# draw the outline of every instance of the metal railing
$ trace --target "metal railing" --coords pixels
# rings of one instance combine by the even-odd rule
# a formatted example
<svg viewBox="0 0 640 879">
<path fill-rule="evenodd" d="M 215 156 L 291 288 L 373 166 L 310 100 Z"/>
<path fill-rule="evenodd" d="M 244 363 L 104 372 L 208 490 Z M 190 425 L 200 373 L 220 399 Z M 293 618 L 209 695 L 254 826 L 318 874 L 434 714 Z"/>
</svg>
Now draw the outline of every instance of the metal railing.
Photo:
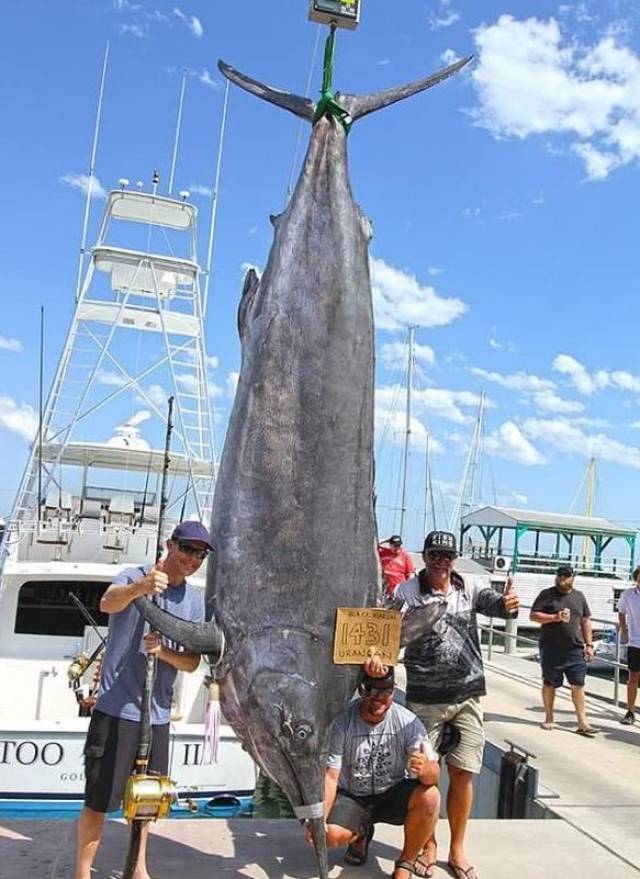
<svg viewBox="0 0 640 879">
<path fill-rule="evenodd" d="M 623 558 L 607 556 L 596 560 L 593 555 L 587 556 L 579 554 L 547 553 L 519 553 L 515 562 L 515 570 L 521 572 L 555 574 L 558 564 L 570 564 L 579 575 L 619 578 L 625 579 L 631 576 L 633 561 L 628 558 Z M 487 563 L 493 566 L 495 559 L 500 556 L 513 559 L 513 549 L 504 548 L 499 554 L 492 546 L 487 553 L 486 546 L 473 545 L 464 553 L 474 560 Z"/>
<path fill-rule="evenodd" d="M 507 649 L 509 639 L 514 642 L 513 646 L 517 649 L 518 642 L 534 646 L 539 649 L 539 640 L 519 634 L 517 630 L 518 618 L 501 621 L 506 623 L 504 628 L 497 629 L 494 625 L 494 618 L 490 618 L 489 624 L 478 624 L 478 629 L 488 633 L 487 648 L 487 660 L 491 662 L 494 646 L 494 636 L 496 632 L 504 639 L 504 654 L 518 655 Z M 613 668 L 613 700 L 616 707 L 620 705 L 620 670 L 627 670 L 627 665 L 621 662 L 621 651 L 620 628 L 619 623 L 597 617 L 590 617 L 592 621 L 604 624 L 615 630 L 615 660 L 610 660 L 599 656 L 597 661 Z M 602 698 L 602 694 L 593 691 L 585 690 L 588 695 Z M 516 624 L 516 632 L 509 631 L 507 625 L 511 622 Z M 520 604 L 520 610 L 531 610 L 531 606 Z M 593 674 L 587 663 L 587 674 Z"/>
</svg>

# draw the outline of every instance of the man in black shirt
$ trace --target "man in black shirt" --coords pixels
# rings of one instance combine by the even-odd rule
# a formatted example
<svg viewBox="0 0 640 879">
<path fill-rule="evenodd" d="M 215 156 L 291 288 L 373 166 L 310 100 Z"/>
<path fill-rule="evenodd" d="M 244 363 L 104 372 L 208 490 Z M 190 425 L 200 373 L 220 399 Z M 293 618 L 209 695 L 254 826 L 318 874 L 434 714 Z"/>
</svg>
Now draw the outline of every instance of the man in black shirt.
<svg viewBox="0 0 640 879">
<path fill-rule="evenodd" d="M 539 593 L 531 608 L 530 619 L 541 625 L 539 643 L 543 682 L 542 694 L 545 713 L 545 719 L 542 725 L 544 730 L 554 729 L 554 711 L 555 690 L 562 685 L 565 675 L 570 687 L 578 723 L 577 733 L 591 738 L 595 732 L 588 722 L 586 716 L 584 688 L 587 663 L 593 658 L 593 642 L 589 608 L 584 594 L 573 588 L 574 570 L 568 565 L 561 565 L 557 571 L 555 585 Z"/>
</svg>

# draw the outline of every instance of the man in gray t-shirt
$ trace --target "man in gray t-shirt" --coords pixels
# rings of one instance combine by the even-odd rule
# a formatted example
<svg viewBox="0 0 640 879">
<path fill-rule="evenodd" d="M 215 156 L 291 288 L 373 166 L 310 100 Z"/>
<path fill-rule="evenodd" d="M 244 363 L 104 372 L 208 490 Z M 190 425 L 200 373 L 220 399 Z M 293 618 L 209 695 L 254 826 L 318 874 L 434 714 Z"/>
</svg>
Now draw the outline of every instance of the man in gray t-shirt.
<svg viewBox="0 0 640 879">
<path fill-rule="evenodd" d="M 212 547 L 208 530 L 198 522 L 186 521 L 177 526 L 167 544 L 167 554 L 159 564 L 127 569 L 118 576 L 104 593 L 100 606 L 110 617 L 98 699 L 91 718 L 85 746 L 85 803 L 78 824 L 76 872 L 75 879 L 90 879 L 92 864 L 99 845 L 106 812 L 119 808 L 128 776 L 132 773 L 140 732 L 140 709 L 147 654 L 156 654 L 158 661 L 152 696 L 151 720 L 153 733 L 148 772 L 163 775 L 168 773 L 169 725 L 172 691 L 177 671 L 194 671 L 200 663 L 200 656 L 186 652 L 164 642 L 158 634 L 150 632 L 134 603 L 136 598 L 146 595 L 155 597 L 161 606 L 175 615 L 197 622 L 204 618 L 203 593 L 188 582 L 200 567 Z M 146 876 L 146 840 L 149 824 L 143 821 L 141 846 L 135 876 Z"/>
<path fill-rule="evenodd" d="M 374 824 L 378 822 L 405 825 L 404 846 L 395 866 L 394 879 L 410 879 L 412 873 L 424 877 L 433 875 L 434 866 L 418 859 L 425 843 L 435 830 L 440 800 L 437 784 L 439 779 L 439 763 L 422 722 L 411 712 L 393 701 L 394 676 L 392 667 L 383 679 L 365 676 L 359 690 L 359 698 L 351 703 L 336 719 L 332 728 L 325 780 L 325 806 L 327 843 L 330 847 L 349 846 L 344 860 L 354 866 L 366 861 Z"/>
</svg>

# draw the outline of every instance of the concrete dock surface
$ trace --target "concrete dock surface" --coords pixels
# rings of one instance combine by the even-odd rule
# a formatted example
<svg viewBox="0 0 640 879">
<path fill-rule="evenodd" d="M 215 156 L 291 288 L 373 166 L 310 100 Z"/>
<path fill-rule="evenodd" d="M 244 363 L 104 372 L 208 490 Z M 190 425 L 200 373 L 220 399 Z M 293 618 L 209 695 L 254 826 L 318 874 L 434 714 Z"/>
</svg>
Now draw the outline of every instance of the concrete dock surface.
<svg viewBox="0 0 640 879">
<path fill-rule="evenodd" d="M 222 876 L 228 879 L 313 879 L 317 874 L 313 852 L 305 845 L 299 825 L 293 820 L 186 820 L 163 821 L 153 827 L 149 848 L 149 866 L 152 879 L 211 879 Z M 480 879 L 566 879 L 570 875 L 600 876 L 609 879 L 632 879 L 638 872 L 563 821 L 509 821 L 475 820 L 470 823 L 469 848 Z M 11 821 L 0 825 L 0 876 L 4 879 L 73 879 L 74 823 L 69 821 L 49 822 Z M 358 868 L 343 866 L 342 850 L 330 852 L 331 879 L 379 879 L 389 876 L 402 839 L 402 829 L 386 825 L 377 825 L 368 863 Z M 128 829 L 122 821 L 108 821 L 96 862 L 95 879 L 117 879 L 121 874 L 128 838 Z M 441 822 L 439 860 L 436 877 L 451 875 L 446 866 L 448 831 L 445 822 Z"/>
<path fill-rule="evenodd" d="M 541 701 L 539 672 L 536 664 L 494 652 L 491 662 L 486 665 L 488 695 L 483 701 L 487 737 L 499 746 L 508 740 L 535 754 L 532 765 L 538 767 L 540 783 L 544 788 L 542 801 L 557 815 L 635 868 L 635 875 L 640 872 L 640 725 L 625 727 L 619 722 L 624 710 L 597 699 L 587 699 L 589 721 L 599 730 L 596 738 L 588 739 L 576 734 L 575 715 L 568 690 L 560 690 L 556 697 L 556 729 L 547 732 L 539 726 L 544 718 Z M 612 690 L 610 682 L 588 680 L 587 688 Z"/>
</svg>

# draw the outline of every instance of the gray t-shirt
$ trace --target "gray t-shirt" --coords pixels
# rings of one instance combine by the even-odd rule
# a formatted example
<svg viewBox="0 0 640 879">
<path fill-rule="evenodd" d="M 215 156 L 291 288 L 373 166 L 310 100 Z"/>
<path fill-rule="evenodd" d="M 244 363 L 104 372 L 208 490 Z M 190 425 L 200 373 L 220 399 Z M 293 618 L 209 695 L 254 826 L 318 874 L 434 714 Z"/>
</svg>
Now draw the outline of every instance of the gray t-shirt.
<svg viewBox="0 0 640 879">
<path fill-rule="evenodd" d="M 382 721 L 374 725 L 363 721 L 360 712 L 360 700 L 354 700 L 336 719 L 332 727 L 327 764 L 329 768 L 340 769 L 339 788 L 354 796 L 361 797 L 381 794 L 408 777 L 406 769 L 409 756 L 423 744 L 427 758 L 431 760 L 438 759 L 429 741 L 425 727 L 419 718 L 403 706 L 393 703 Z"/>
<path fill-rule="evenodd" d="M 106 714 L 128 720 L 139 721 L 143 682 L 145 674 L 146 658 L 142 637 L 149 629 L 133 602 L 122 611 L 110 614 L 107 642 L 102 668 L 99 694 L 96 709 Z M 162 595 L 157 597 L 158 606 L 181 618 L 198 622 L 204 620 L 204 604 L 202 591 L 185 581 L 181 586 L 169 586 Z M 151 724 L 163 724 L 169 722 L 173 687 L 177 672 L 175 668 L 163 661 L 158 661 L 151 710 Z M 113 580 L 114 584 L 125 585 L 138 581 L 149 571 L 151 566 L 141 566 L 127 569 Z M 176 645 L 170 644 L 171 649 L 180 649 Z"/>
</svg>

